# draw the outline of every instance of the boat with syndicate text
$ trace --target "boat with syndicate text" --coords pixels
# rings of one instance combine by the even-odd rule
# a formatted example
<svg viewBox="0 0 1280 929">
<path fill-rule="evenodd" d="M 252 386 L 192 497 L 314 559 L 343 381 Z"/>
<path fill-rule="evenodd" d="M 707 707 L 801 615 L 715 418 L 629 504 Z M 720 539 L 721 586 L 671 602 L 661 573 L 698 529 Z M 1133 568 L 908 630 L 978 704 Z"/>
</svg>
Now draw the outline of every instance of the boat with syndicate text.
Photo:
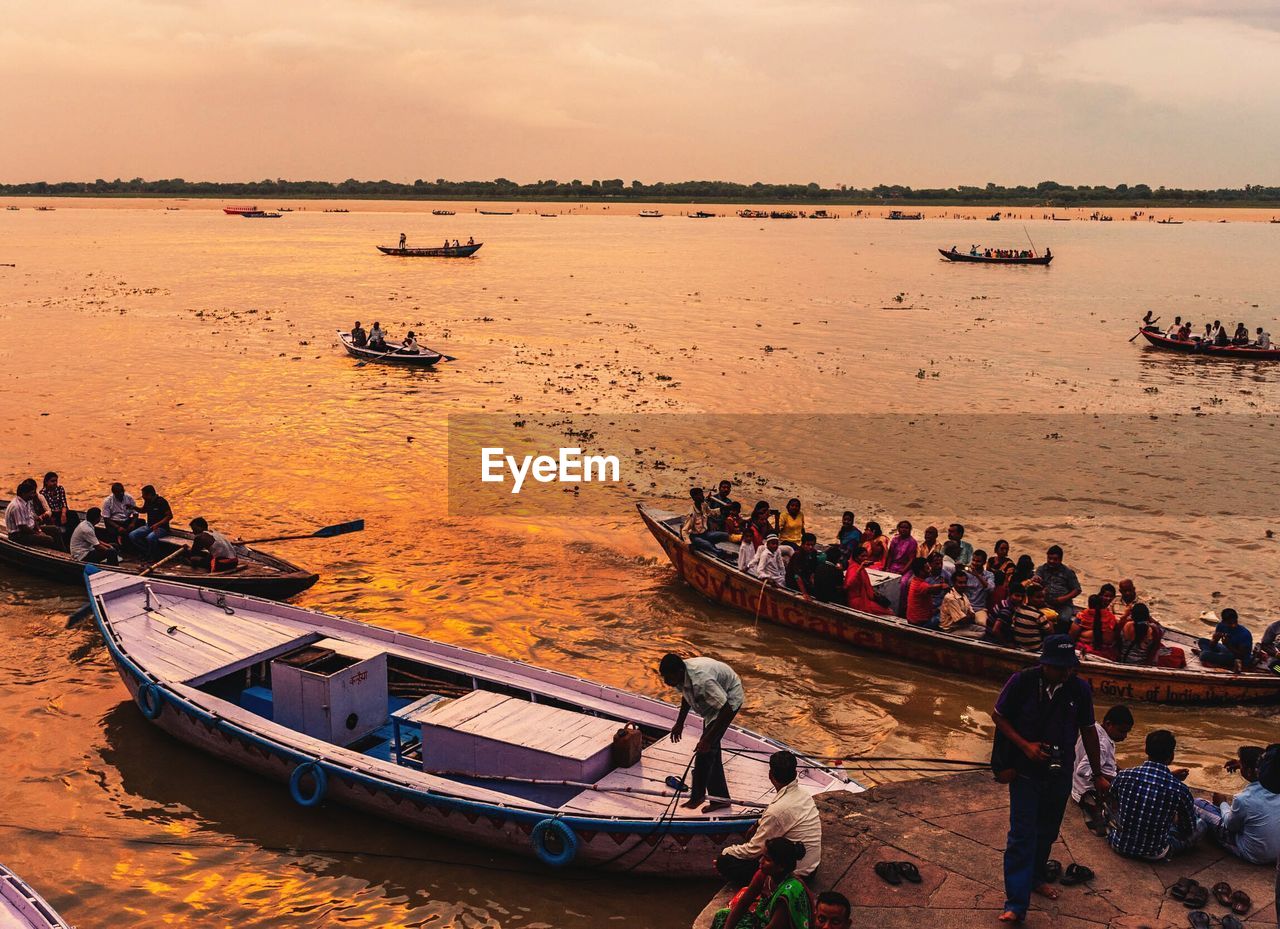
<svg viewBox="0 0 1280 929">
<path fill-rule="evenodd" d="M 307 590 L 317 582 L 318 576 L 276 556 L 255 549 L 243 543 L 234 543 L 239 565 L 234 569 L 211 574 L 208 570 L 171 561 L 156 569 L 151 577 L 180 582 L 197 582 L 222 591 L 232 591 L 277 599 L 286 599 Z M 69 583 L 80 582 L 85 565 L 64 551 L 23 544 L 10 538 L 6 530 L 0 526 L 0 561 L 25 572 Z M 127 547 L 120 552 L 119 566 L 102 566 L 103 571 L 136 576 L 147 567 L 139 555 Z M 174 528 L 160 543 L 159 556 L 170 556 L 192 541 L 191 532 Z M 97 534 L 102 542 L 112 541 L 105 530 L 100 528 Z M 9 500 L 0 500 L 0 512 L 7 508 Z"/>
<path fill-rule="evenodd" d="M 1201 339 L 1183 340 L 1171 338 L 1157 329 L 1143 328 L 1140 332 L 1147 342 L 1157 349 L 1198 357 L 1247 361 L 1280 361 L 1280 347 L 1260 348 L 1255 346 L 1219 345 L 1211 344 Z"/>
<path fill-rule="evenodd" d="M 42 896 L 9 869 L 0 863 L 0 926 L 4 929 L 70 929 L 69 925 Z"/>
<path fill-rule="evenodd" d="M 772 796 L 767 759 L 781 744 L 736 726 L 726 732 L 724 765 L 733 806 L 710 812 L 682 807 L 696 739 L 670 739 L 679 708 L 671 704 L 576 677 L 336 616 L 244 596 L 217 597 L 201 588 L 89 570 L 85 574 L 91 606 L 116 670 L 145 718 L 175 737 L 218 758 L 287 784 L 291 799 L 305 808 L 332 801 L 443 836 L 533 857 L 553 867 L 577 866 L 671 876 L 711 876 L 715 855 L 726 843 L 742 841 Z M 801 756 L 799 785 L 810 793 L 862 790 L 840 771 Z"/>
<path fill-rule="evenodd" d="M 464 258 L 474 255 L 482 246 L 484 242 L 472 243 L 450 246 L 421 247 L 375 246 L 383 254 L 401 257 L 431 257 Z"/>
<path fill-rule="evenodd" d="M 956 250 L 946 250 L 939 248 L 939 253 L 946 259 L 953 262 L 966 263 L 980 263 L 1010 265 L 1033 265 L 1048 266 L 1054 257 L 1051 253 L 1021 257 L 996 257 L 983 254 L 973 254 Z"/>
<path fill-rule="evenodd" d="M 1035 662 L 1034 654 L 1001 644 L 980 640 L 982 629 L 972 628 L 948 632 L 911 625 L 898 616 L 880 616 L 851 609 L 843 605 L 807 600 L 798 592 L 770 585 L 736 569 L 737 546 L 720 542 L 715 555 L 693 549 L 681 536 L 682 516 L 638 504 L 640 516 L 680 575 L 694 589 L 716 603 L 756 615 L 768 622 L 801 630 L 865 650 L 949 671 L 1001 680 Z M 1280 674 L 1258 669 L 1237 673 L 1202 665 L 1194 651 L 1195 637 L 1167 629 L 1162 643 L 1182 648 L 1187 666 L 1178 668 L 1118 663 L 1093 654 L 1083 655 L 1078 673 L 1092 684 L 1095 693 L 1106 699 L 1167 704 L 1216 704 L 1271 703 L 1280 701 Z M 869 570 L 875 589 L 896 603 L 900 576 Z"/>
</svg>

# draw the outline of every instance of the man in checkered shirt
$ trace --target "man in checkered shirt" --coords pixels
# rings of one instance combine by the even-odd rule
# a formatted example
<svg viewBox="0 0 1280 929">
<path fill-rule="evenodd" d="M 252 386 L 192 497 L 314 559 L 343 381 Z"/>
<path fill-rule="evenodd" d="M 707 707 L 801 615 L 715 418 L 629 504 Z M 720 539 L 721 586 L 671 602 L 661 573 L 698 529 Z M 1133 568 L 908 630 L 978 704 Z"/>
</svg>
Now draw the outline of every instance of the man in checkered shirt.
<svg viewBox="0 0 1280 929">
<path fill-rule="evenodd" d="M 1113 824 L 1108 836 L 1110 844 L 1116 852 L 1126 857 L 1158 861 L 1193 847 L 1203 831 L 1194 812 L 1194 801 L 1191 792 L 1169 769 L 1174 757 L 1176 741 L 1171 731 L 1160 729 L 1150 732 L 1146 739 L 1147 762 L 1118 773 L 1111 785 L 1111 801 L 1114 806 Z"/>
</svg>

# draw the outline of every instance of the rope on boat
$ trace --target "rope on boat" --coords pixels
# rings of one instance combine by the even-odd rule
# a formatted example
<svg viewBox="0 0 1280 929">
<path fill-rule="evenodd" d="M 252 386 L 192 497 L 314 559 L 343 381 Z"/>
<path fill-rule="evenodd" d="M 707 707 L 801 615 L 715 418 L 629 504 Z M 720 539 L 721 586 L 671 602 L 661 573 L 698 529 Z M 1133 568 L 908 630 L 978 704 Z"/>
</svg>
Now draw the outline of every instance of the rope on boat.
<svg viewBox="0 0 1280 929">
<path fill-rule="evenodd" d="M 545 779 L 534 779 L 499 775 L 483 776 L 464 772 L 434 771 L 425 772 L 440 777 L 499 783 L 511 783 L 538 786 L 562 786 L 607 793 L 625 793 L 666 798 L 679 797 L 680 789 L 674 793 L 630 786 L 604 787 L 597 784 L 567 780 Z M 768 804 L 749 801 L 742 801 L 708 795 L 708 800 L 714 802 L 726 802 L 741 806 L 759 809 L 765 808 Z M 640 778 L 640 780 L 654 782 L 653 778 Z M 683 778 L 681 780 L 683 790 Z"/>
</svg>

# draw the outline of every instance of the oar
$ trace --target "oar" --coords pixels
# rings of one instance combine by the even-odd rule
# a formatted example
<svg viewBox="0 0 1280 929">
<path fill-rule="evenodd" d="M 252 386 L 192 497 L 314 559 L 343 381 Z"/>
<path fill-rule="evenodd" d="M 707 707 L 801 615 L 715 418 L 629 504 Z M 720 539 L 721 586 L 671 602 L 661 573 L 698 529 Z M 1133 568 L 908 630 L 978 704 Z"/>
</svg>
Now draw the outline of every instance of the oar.
<svg viewBox="0 0 1280 929">
<path fill-rule="evenodd" d="M 1140 328 L 1139 332 L 1135 333 L 1136 334 L 1127 341 L 1133 342 L 1137 337 L 1141 335 L 1145 328 Z M 1162 318 L 1158 316 L 1149 323 L 1145 325 L 1147 326 L 1152 326 Z"/>
<path fill-rule="evenodd" d="M 356 532 L 363 531 L 365 527 L 365 522 L 362 518 L 348 522 L 327 526 L 310 533 L 305 534 L 287 535 L 242 541 L 237 544 L 250 545 L 316 538 L 329 538 Z"/>
<path fill-rule="evenodd" d="M 159 568 L 171 562 L 180 556 L 188 552 L 189 548 L 184 545 L 168 555 L 139 572 L 138 577 L 146 577 Z"/>
<path fill-rule="evenodd" d="M 754 627 L 758 628 L 758 624 L 766 587 L 768 582 L 768 577 L 762 579 L 761 587 L 757 603 L 754 620 Z"/>
</svg>

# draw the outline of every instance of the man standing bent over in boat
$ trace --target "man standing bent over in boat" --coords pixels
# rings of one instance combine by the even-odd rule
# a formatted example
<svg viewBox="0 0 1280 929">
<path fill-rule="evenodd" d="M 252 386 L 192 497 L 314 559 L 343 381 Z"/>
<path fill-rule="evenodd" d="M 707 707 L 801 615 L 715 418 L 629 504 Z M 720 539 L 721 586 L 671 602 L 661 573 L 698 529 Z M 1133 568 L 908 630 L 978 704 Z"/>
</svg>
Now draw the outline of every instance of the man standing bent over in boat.
<svg viewBox="0 0 1280 929">
<path fill-rule="evenodd" d="M 992 714 L 997 730 L 991 763 L 998 781 L 1009 784 L 1010 825 L 1004 857 L 1004 875 L 1007 899 L 999 921 L 1018 924 L 1025 919 L 1032 891 L 1053 900 L 1059 893 L 1046 879 L 1046 865 L 1051 847 L 1057 838 L 1071 789 L 1074 748 L 1078 734 L 1088 758 L 1093 785 L 1102 797 L 1111 785 L 1102 770 L 1091 686 L 1074 674 L 1079 662 L 1073 643 L 1067 635 L 1051 635 L 1045 640 L 1038 666 L 1015 673 L 1004 686 Z"/>
<path fill-rule="evenodd" d="M 704 721 L 702 734 L 695 748 L 690 798 L 681 806 L 690 809 L 700 806 L 710 793 L 712 799 L 701 811 L 705 813 L 729 807 L 729 794 L 721 752 L 721 741 L 743 704 L 744 694 L 740 678 L 726 663 L 700 656 L 686 659 L 669 652 L 660 660 L 659 673 L 667 685 L 682 691 L 682 699 L 678 716 L 670 735 L 673 744 L 681 740 L 686 719 L 691 709 Z"/>
</svg>

